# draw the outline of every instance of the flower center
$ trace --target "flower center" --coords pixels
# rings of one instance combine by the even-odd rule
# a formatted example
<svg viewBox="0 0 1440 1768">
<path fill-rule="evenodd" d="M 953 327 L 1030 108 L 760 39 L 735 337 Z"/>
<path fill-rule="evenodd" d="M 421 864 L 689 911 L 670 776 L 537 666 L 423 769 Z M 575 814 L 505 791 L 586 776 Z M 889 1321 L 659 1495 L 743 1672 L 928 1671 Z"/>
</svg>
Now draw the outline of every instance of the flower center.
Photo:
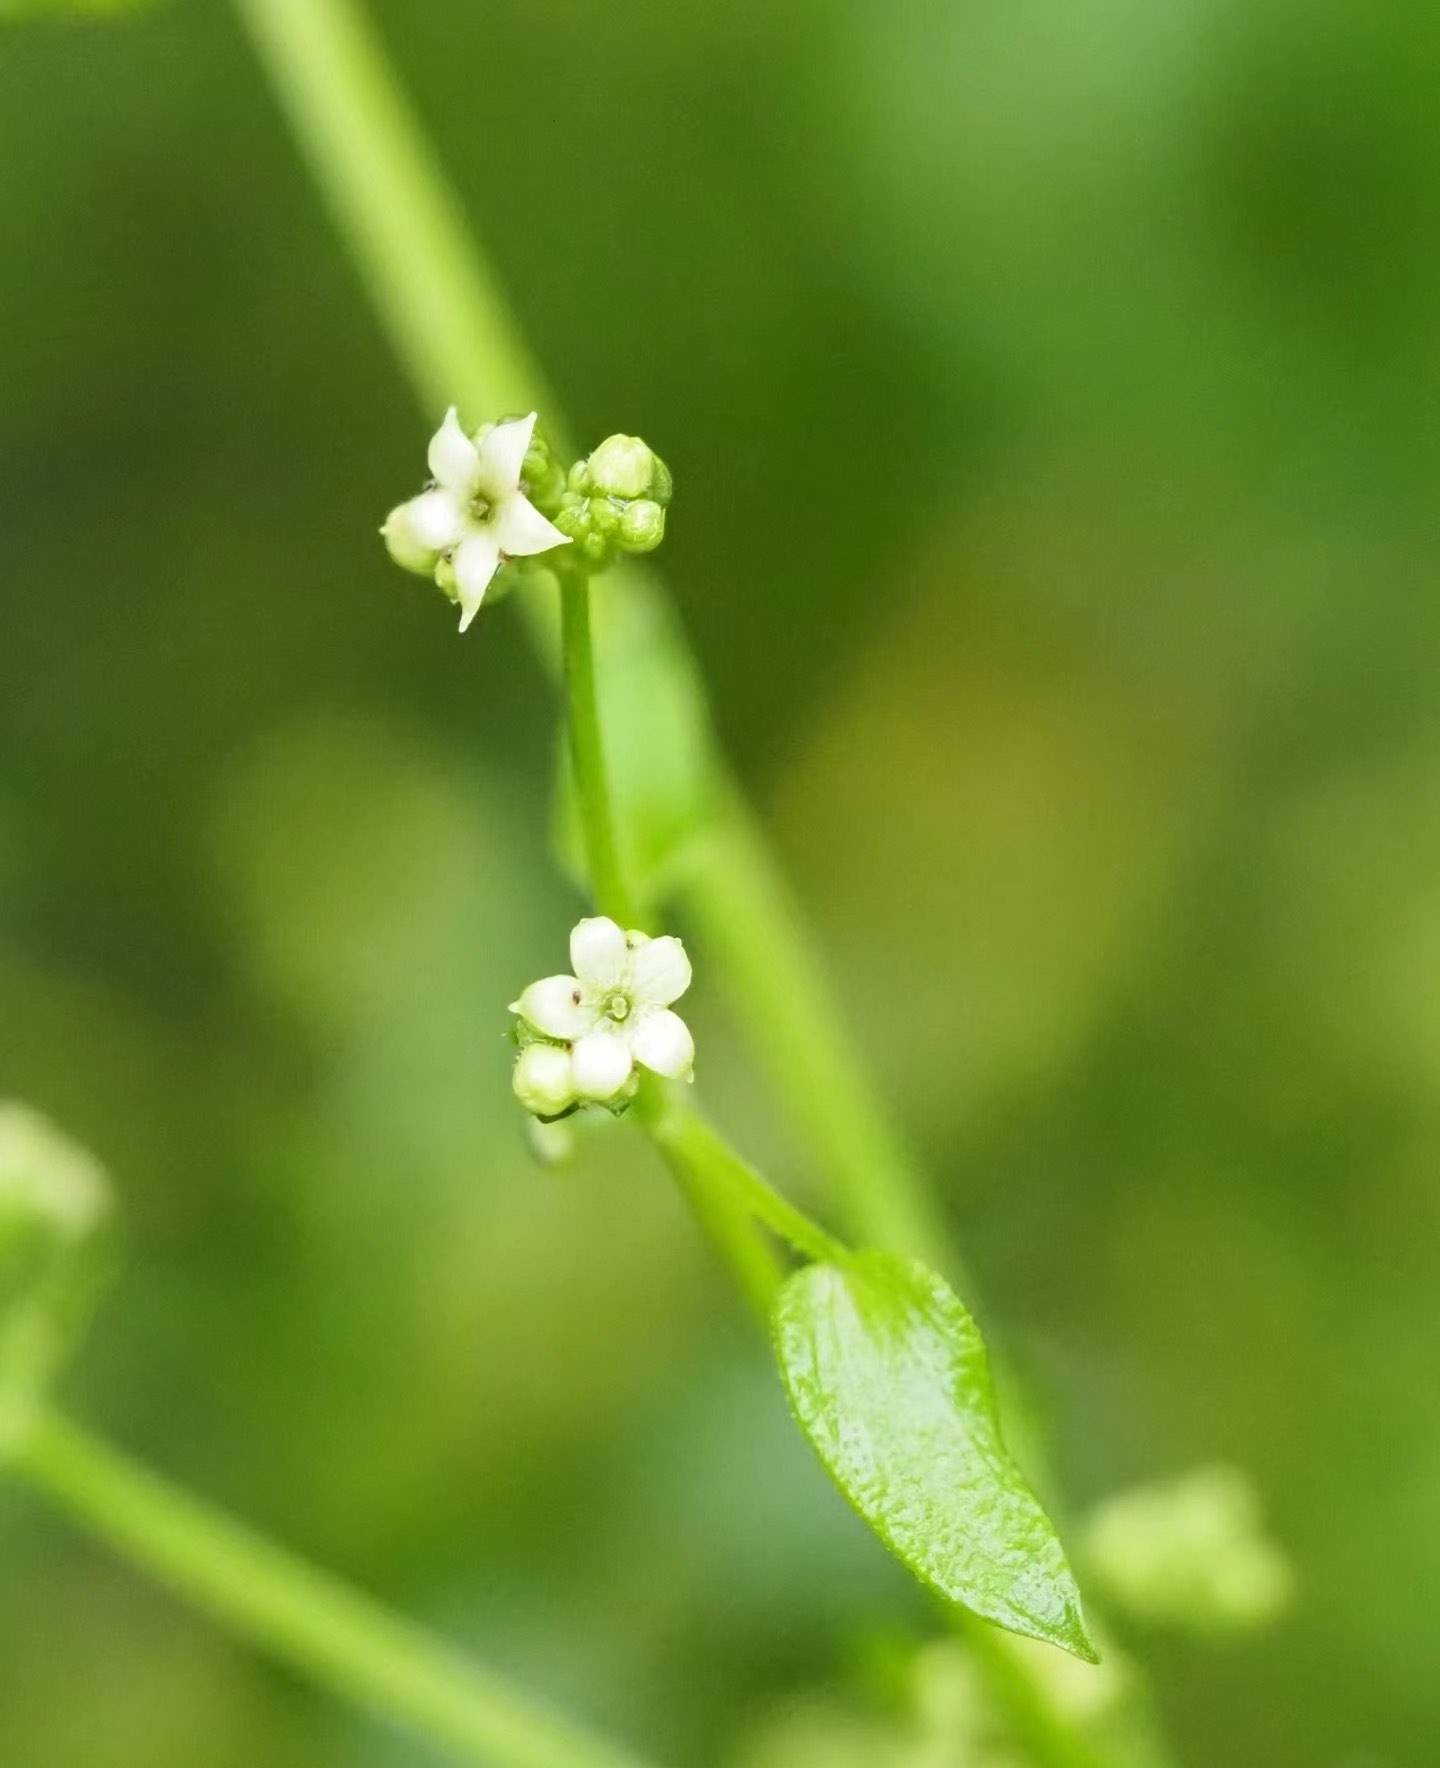
<svg viewBox="0 0 1440 1768">
<path fill-rule="evenodd" d="M 472 520 L 478 523 L 484 523 L 490 516 L 492 505 L 484 496 L 478 494 L 471 497 L 468 506 L 468 512 Z"/>
<path fill-rule="evenodd" d="M 606 1016 L 617 1022 L 622 1022 L 628 1017 L 630 1010 L 630 1001 L 624 993 L 617 991 L 609 995 L 605 1002 L 604 1009 Z"/>
</svg>

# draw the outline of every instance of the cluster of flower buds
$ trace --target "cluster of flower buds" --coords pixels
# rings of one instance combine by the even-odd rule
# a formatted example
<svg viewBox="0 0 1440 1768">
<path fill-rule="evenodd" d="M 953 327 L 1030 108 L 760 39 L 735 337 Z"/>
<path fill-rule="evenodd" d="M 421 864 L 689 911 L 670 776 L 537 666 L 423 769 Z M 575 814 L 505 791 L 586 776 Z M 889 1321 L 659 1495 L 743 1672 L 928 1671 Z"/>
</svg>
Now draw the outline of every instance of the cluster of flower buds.
<svg viewBox="0 0 1440 1768">
<path fill-rule="evenodd" d="M 672 477 L 664 462 L 639 438 L 617 434 L 606 439 L 588 458 L 572 467 L 554 519 L 555 527 L 575 544 L 576 560 L 595 571 L 612 562 L 618 555 L 647 553 L 659 546 L 665 535 L 666 513 L 673 494 Z"/>
<path fill-rule="evenodd" d="M 569 948 L 574 974 L 552 976 L 531 984 L 512 1005 L 520 1054 L 513 1073 L 514 1094 L 527 1111 L 546 1122 L 565 1116 L 585 1103 L 619 1112 L 629 1104 L 638 1085 L 637 1065 L 669 1079 L 691 1078 L 695 1047 L 687 1025 L 670 1007 L 690 986 L 691 966 L 679 938 L 651 938 L 639 931 L 626 931 L 606 916 L 582 919 L 572 931 Z"/>
</svg>

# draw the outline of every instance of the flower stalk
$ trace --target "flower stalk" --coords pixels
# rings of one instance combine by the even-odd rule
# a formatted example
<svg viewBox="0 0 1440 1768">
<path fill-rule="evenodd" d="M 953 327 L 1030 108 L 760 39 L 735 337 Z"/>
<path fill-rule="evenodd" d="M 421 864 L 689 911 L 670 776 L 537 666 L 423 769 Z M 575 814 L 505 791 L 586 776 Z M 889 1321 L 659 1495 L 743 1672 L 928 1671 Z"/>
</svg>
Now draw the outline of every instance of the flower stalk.
<svg viewBox="0 0 1440 1768">
<path fill-rule="evenodd" d="M 621 867 L 613 810 L 606 770 L 596 690 L 593 636 L 590 615 L 590 587 L 586 576 L 562 565 L 557 572 L 561 605 L 562 650 L 570 760 L 593 898 L 598 912 L 626 928 L 634 925 L 637 917 Z"/>
</svg>

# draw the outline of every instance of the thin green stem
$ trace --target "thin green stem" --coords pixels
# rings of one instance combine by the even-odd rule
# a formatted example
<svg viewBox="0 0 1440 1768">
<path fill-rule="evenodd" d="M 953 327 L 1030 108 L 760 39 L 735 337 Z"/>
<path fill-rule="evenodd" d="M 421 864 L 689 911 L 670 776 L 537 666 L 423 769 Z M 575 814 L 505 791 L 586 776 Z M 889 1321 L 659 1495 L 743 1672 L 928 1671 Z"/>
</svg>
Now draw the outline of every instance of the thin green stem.
<svg viewBox="0 0 1440 1768">
<path fill-rule="evenodd" d="M 940 1264 L 957 1285 L 963 1281 L 959 1258 L 906 1149 L 876 1098 L 846 1030 L 822 965 L 763 837 L 732 791 L 723 799 L 710 826 L 693 842 L 678 893 L 708 950 L 719 957 L 731 1002 L 763 1059 L 762 1066 L 832 1179 L 841 1213 L 857 1239 Z"/>
<path fill-rule="evenodd" d="M 762 1327 L 767 1326 L 773 1297 L 786 1273 L 774 1247 L 760 1231 L 752 1215 L 735 1196 L 726 1181 L 702 1162 L 697 1162 L 678 1140 L 657 1134 L 652 1130 L 652 1140 L 704 1233 Z"/>
<path fill-rule="evenodd" d="M 570 753 L 577 806 L 583 834 L 592 893 L 598 911 L 627 928 L 634 925 L 635 913 L 621 870 L 606 769 L 597 698 L 588 577 L 578 570 L 559 571 L 563 668 Z"/>
<path fill-rule="evenodd" d="M 733 1203 L 808 1258 L 821 1261 L 845 1256 L 846 1248 L 776 1190 L 760 1173 L 744 1161 L 693 1108 L 672 1098 L 660 1110 L 650 1109 L 645 1120 L 653 1140 L 667 1158 L 702 1176 L 707 1187 L 730 1198 Z"/>
<path fill-rule="evenodd" d="M 270 1654 L 345 1697 L 418 1731 L 460 1759 L 494 1768 L 645 1768 L 639 1757 L 593 1737 L 506 1686 L 442 1642 L 389 1613 L 375 1601 L 256 1536 L 239 1524 L 188 1496 L 55 1414 L 41 1412 L 16 1450 L 15 1470 L 64 1510 L 165 1585 Z"/>
</svg>

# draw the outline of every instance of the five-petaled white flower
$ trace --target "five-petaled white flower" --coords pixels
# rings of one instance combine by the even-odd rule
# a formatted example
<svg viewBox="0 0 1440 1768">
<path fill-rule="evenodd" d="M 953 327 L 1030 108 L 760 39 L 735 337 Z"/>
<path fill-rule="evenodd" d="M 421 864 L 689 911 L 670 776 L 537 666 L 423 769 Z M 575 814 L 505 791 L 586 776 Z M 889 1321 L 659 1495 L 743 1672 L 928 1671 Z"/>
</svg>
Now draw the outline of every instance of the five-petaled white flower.
<svg viewBox="0 0 1440 1768">
<path fill-rule="evenodd" d="M 687 1025 L 670 1007 L 690 985 L 691 967 L 680 939 L 670 936 L 651 938 L 637 931 L 626 932 L 607 916 L 582 919 L 571 933 L 570 950 L 574 975 L 548 977 L 529 986 L 511 1008 L 542 1036 L 569 1047 L 573 1092 L 580 1101 L 613 1102 L 628 1086 L 636 1062 L 666 1078 L 690 1077 L 695 1048 Z"/>
<path fill-rule="evenodd" d="M 536 414 L 487 425 L 471 439 L 462 429 L 453 406 L 429 445 L 428 462 L 435 483 L 391 513 L 382 531 L 392 558 L 404 568 L 432 576 L 461 607 L 460 631 L 466 631 L 478 611 L 492 578 L 506 558 L 539 554 L 570 541 L 528 500 L 520 478 L 536 421 Z"/>
</svg>

